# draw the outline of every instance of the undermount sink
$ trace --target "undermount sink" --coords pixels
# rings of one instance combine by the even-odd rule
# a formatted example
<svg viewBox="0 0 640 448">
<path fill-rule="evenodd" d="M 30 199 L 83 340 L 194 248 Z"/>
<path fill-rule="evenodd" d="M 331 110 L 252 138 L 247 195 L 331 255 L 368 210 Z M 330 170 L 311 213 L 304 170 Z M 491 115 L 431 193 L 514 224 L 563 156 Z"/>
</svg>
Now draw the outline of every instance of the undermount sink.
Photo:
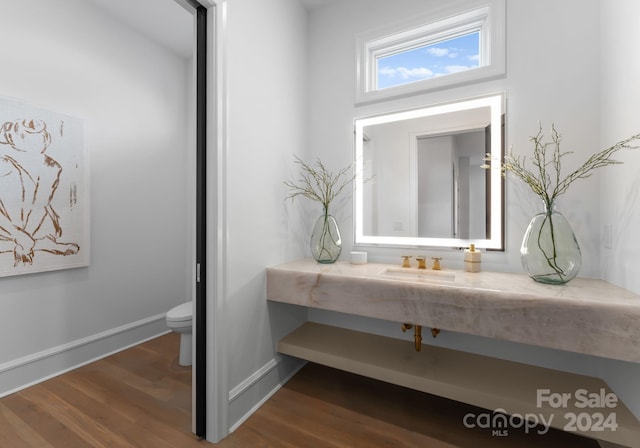
<svg viewBox="0 0 640 448">
<path fill-rule="evenodd" d="M 409 281 L 424 282 L 455 282 L 455 272 L 434 270 L 420 269 L 396 267 L 388 267 L 383 270 L 380 275 Z"/>
</svg>

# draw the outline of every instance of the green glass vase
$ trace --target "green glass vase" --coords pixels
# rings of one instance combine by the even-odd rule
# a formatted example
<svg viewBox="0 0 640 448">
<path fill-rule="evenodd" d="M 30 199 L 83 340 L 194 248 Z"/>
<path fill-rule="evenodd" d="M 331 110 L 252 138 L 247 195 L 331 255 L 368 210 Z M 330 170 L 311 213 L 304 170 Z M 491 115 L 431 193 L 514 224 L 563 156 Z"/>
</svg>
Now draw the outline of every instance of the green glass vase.
<svg viewBox="0 0 640 448">
<path fill-rule="evenodd" d="M 327 264 L 333 263 L 337 261 L 340 255 L 342 249 L 342 245 L 340 233 L 338 225 L 334 217 L 325 210 L 323 214 L 316 221 L 311 234 L 310 247 L 312 255 L 317 262 Z"/>
<path fill-rule="evenodd" d="M 581 252 L 573 231 L 569 223 L 561 213 L 557 212 L 553 203 L 549 207 L 545 207 L 545 211 L 533 217 L 524 236 L 521 248 L 521 259 L 522 265 L 532 279 L 538 282 L 549 284 L 565 284 L 574 278 L 578 273 L 581 267 Z"/>
</svg>

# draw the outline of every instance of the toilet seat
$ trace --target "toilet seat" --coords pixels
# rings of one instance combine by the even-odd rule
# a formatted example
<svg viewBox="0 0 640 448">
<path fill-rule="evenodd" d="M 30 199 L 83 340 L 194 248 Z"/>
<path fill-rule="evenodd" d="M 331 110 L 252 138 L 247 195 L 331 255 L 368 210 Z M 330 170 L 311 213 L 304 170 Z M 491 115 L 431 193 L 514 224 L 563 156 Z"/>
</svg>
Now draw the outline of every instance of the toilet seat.
<svg viewBox="0 0 640 448">
<path fill-rule="evenodd" d="M 168 323 L 186 323 L 192 321 L 193 305 L 191 301 L 177 306 L 168 311 L 166 315 L 166 319 Z"/>
</svg>

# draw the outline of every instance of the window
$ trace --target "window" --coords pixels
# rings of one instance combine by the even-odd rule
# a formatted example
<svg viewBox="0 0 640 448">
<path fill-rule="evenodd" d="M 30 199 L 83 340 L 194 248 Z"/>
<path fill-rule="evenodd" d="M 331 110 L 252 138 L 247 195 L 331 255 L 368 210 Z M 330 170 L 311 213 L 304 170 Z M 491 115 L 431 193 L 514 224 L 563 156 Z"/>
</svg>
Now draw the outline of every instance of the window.
<svg viewBox="0 0 640 448">
<path fill-rule="evenodd" d="M 441 11 L 439 15 L 421 19 L 420 23 L 388 30 L 360 37 L 358 45 L 358 102 L 364 102 L 446 87 L 493 77 L 505 73 L 504 0 L 488 0 L 474 9 L 462 12 L 456 11 Z"/>
<path fill-rule="evenodd" d="M 376 90 L 419 81 L 477 68 L 479 67 L 481 55 L 480 46 L 480 30 L 434 43 L 386 55 L 378 56 L 376 60 Z"/>
</svg>

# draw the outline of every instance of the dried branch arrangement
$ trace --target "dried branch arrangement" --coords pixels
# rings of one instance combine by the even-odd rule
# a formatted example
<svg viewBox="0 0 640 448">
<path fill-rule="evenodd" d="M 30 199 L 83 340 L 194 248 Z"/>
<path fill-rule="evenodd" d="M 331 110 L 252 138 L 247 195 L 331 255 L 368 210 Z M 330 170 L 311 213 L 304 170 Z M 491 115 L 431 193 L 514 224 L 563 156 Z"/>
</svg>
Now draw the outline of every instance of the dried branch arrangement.
<svg viewBox="0 0 640 448">
<path fill-rule="evenodd" d="M 563 178 L 561 172 L 561 163 L 563 158 L 573 152 L 569 151 L 562 152 L 560 148 L 561 136 L 553 124 L 551 128 L 551 142 L 545 142 L 541 124 L 538 133 L 529 139 L 534 145 L 533 157 L 531 161 L 532 168 L 527 167 L 527 157 L 508 154 L 501 166 L 503 173 L 510 171 L 529 186 L 535 194 L 539 196 L 549 211 L 557 197 L 566 192 L 570 185 L 576 180 L 590 177 L 593 170 L 610 165 L 623 163 L 611 158 L 614 154 L 623 149 L 640 149 L 640 134 L 634 135 L 610 147 L 592 155 L 577 169 Z M 489 159 L 484 159 L 489 163 Z"/>
<path fill-rule="evenodd" d="M 355 174 L 351 164 L 334 173 L 328 170 L 318 157 L 313 167 L 303 161 L 298 157 L 294 155 L 296 164 L 301 167 L 300 179 L 294 182 L 290 180 L 284 182 L 291 192 L 286 199 L 293 199 L 298 196 L 303 196 L 311 200 L 316 201 L 321 203 L 325 214 L 327 214 L 331 203 L 355 178 Z"/>
</svg>

